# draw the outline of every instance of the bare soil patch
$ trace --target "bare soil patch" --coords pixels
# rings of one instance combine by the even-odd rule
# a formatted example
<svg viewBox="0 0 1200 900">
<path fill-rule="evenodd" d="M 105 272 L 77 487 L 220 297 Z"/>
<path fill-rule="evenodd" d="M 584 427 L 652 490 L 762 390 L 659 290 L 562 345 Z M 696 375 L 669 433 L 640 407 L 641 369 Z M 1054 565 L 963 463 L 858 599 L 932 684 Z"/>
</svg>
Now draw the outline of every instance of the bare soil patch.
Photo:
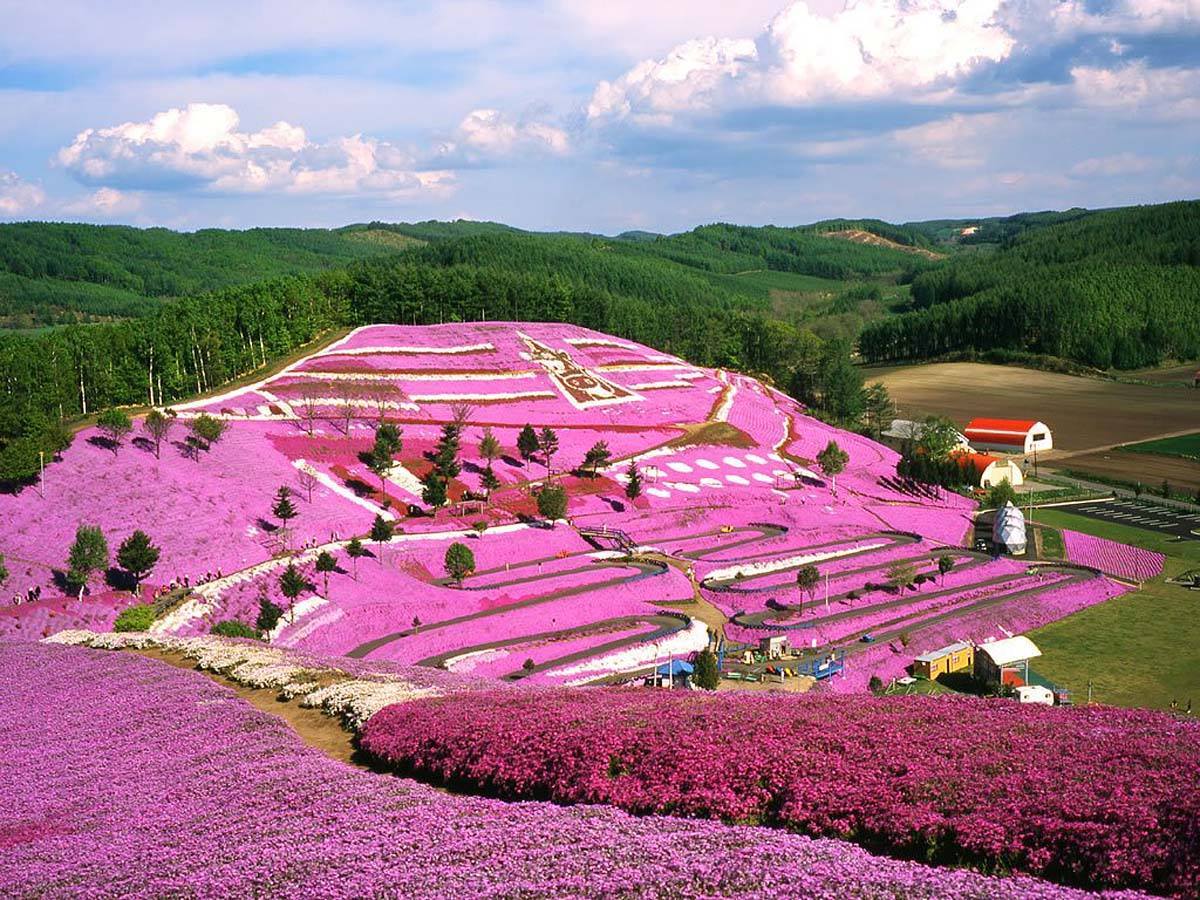
<svg viewBox="0 0 1200 900">
<path fill-rule="evenodd" d="M 882 381 L 898 405 L 901 418 L 917 419 L 929 414 L 945 415 L 962 425 L 975 416 L 1043 420 L 1052 430 L 1057 451 L 1088 451 L 1194 429 L 1200 420 L 1200 391 L 1115 382 L 1007 366 L 962 362 L 863 370 L 867 381 Z"/>
<path fill-rule="evenodd" d="M 1156 454 L 1135 453 L 1118 451 L 1100 451 L 1092 453 L 1077 455 L 1061 461 L 1061 465 L 1074 471 L 1094 473 L 1133 482 L 1139 481 L 1150 490 L 1157 490 L 1165 478 L 1175 488 L 1185 488 L 1191 491 L 1200 490 L 1200 462 Z"/>
<path fill-rule="evenodd" d="M 851 229 L 839 231 L 824 232 L 823 235 L 827 237 L 846 240 L 856 243 L 883 247 L 935 260 L 943 259 L 944 255 L 922 248 L 902 244 L 863 230 Z"/>
<path fill-rule="evenodd" d="M 712 422 L 700 425 L 684 425 L 685 434 L 666 443 L 665 446 L 679 448 L 690 446 L 704 446 L 711 445 L 750 449 L 757 446 L 756 441 L 744 432 L 726 422 Z"/>
</svg>

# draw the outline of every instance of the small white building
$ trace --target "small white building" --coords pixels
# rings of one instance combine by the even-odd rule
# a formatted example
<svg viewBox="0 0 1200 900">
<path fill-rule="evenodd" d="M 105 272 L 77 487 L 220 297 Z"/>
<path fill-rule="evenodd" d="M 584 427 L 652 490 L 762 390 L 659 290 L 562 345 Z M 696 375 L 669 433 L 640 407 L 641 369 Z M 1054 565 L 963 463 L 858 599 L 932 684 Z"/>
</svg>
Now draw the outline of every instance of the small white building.
<svg viewBox="0 0 1200 900">
<path fill-rule="evenodd" d="M 965 434 L 974 449 L 984 451 L 988 450 L 1012 454 L 1029 454 L 1053 449 L 1052 433 L 1044 423 L 1034 420 L 1016 420 L 985 418 L 973 418 L 966 427 Z"/>
<path fill-rule="evenodd" d="M 1038 704 L 1052 706 L 1056 703 L 1053 691 L 1050 688 L 1040 685 L 1024 685 L 1014 689 L 1019 703 Z"/>
<path fill-rule="evenodd" d="M 1027 538 L 1025 520 L 1021 511 L 1009 501 L 994 513 L 992 532 L 992 541 L 996 547 L 1016 556 L 1024 555 L 1027 548 Z"/>
<path fill-rule="evenodd" d="M 1025 635 L 1017 635 L 1008 638 L 979 645 L 975 651 L 974 670 L 976 678 L 985 684 L 995 687 L 1010 685 L 1015 688 L 1027 684 L 1029 677 L 1029 660 L 1041 656 L 1041 650 Z"/>
<path fill-rule="evenodd" d="M 1006 480 L 1014 487 L 1023 485 L 1024 475 L 1020 466 L 1010 458 L 969 452 L 955 456 L 960 465 L 967 469 L 973 483 L 985 489 L 995 486 Z"/>
<path fill-rule="evenodd" d="M 919 440 L 923 433 L 925 427 L 924 423 L 910 420 L 893 419 L 888 428 L 880 433 L 883 438 L 888 438 L 895 442 L 901 443 L 910 441 L 915 442 Z M 966 436 L 960 432 L 956 432 L 957 444 L 958 448 L 964 451 L 970 451 L 970 442 Z"/>
</svg>

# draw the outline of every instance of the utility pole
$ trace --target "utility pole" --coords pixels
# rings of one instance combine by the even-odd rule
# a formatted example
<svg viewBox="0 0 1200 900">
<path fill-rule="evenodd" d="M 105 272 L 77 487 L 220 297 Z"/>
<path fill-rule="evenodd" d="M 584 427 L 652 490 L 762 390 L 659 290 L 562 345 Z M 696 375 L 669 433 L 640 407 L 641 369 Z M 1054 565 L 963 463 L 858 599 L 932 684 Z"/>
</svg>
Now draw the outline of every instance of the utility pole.
<svg viewBox="0 0 1200 900">
<path fill-rule="evenodd" d="M 44 488 L 44 451 L 39 450 L 39 465 L 40 469 L 38 486 L 39 490 L 39 495 L 43 498 L 45 497 Z"/>
</svg>

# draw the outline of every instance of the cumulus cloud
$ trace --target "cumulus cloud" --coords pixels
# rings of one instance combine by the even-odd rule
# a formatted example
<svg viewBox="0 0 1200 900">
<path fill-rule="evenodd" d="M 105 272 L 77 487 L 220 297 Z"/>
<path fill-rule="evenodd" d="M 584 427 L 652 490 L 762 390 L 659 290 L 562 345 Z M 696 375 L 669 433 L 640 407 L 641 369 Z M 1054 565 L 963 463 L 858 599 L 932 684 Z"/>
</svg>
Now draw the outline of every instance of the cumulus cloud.
<svg viewBox="0 0 1200 900">
<path fill-rule="evenodd" d="M 1114 0 L 1101 6 L 1081 0 L 1064 0 L 1056 3 L 1030 2 L 1014 5 L 1013 20 L 1024 19 L 1045 38 L 1047 25 L 1054 35 L 1102 34 L 1145 35 L 1200 30 L 1200 0 Z"/>
<path fill-rule="evenodd" d="M 439 149 L 446 157 L 464 151 L 468 156 L 507 157 L 518 153 L 535 152 L 547 152 L 557 155 L 565 155 L 570 149 L 569 137 L 563 129 L 537 119 L 517 120 L 495 109 L 483 108 L 471 111 L 460 122 L 452 139 Z"/>
<path fill-rule="evenodd" d="M 978 168 L 986 162 L 988 148 L 994 135 L 1004 127 L 1004 118 L 997 113 L 971 115 L 956 114 L 944 119 L 896 131 L 892 137 L 903 149 L 922 160 L 940 168 L 951 169 L 967 169 Z"/>
<path fill-rule="evenodd" d="M 1077 66 L 1071 69 L 1071 73 L 1076 100 L 1080 105 L 1111 111 L 1124 111 L 1137 117 L 1170 120 L 1200 120 L 1200 69 L 1175 67 L 1151 68 L 1140 60 L 1115 68 Z"/>
<path fill-rule="evenodd" d="M 1129 152 L 1124 152 L 1105 156 L 1085 159 L 1071 167 L 1070 174 L 1082 177 L 1113 177 L 1146 173 L 1159 166 L 1159 160 Z"/>
<path fill-rule="evenodd" d="M 779 13 L 756 39 L 708 38 L 682 43 L 661 59 L 643 61 L 612 82 L 602 81 L 595 89 L 587 110 L 590 119 L 632 117 L 663 119 L 683 111 L 731 106 L 801 106 L 827 101 L 854 101 L 896 97 L 907 100 L 931 99 L 982 66 L 1008 58 L 1015 40 L 995 19 L 1002 0 L 863 0 L 829 17 L 814 11 L 805 0 L 796 0 Z"/>
<path fill-rule="evenodd" d="M 26 214 L 42 205 L 46 199 L 44 191 L 37 185 L 22 180 L 16 173 L 0 170 L 0 217 L 11 218 Z"/>
<path fill-rule="evenodd" d="M 64 212 L 89 218 L 115 218 L 139 212 L 142 208 L 142 199 L 140 195 L 107 187 L 103 187 L 86 196 L 66 204 L 62 207 Z"/>
<path fill-rule="evenodd" d="M 418 167 L 412 154 L 393 144 L 356 134 L 323 142 L 310 141 L 303 128 L 283 121 L 254 132 L 239 131 L 239 115 L 226 104 L 192 103 L 183 108 L 166 109 L 146 121 L 82 130 L 71 144 L 58 152 L 58 163 L 84 184 L 113 188 L 154 189 L 198 188 L 218 193 L 354 194 L 367 192 L 398 196 L 444 188 L 453 183 L 452 173 Z"/>
</svg>

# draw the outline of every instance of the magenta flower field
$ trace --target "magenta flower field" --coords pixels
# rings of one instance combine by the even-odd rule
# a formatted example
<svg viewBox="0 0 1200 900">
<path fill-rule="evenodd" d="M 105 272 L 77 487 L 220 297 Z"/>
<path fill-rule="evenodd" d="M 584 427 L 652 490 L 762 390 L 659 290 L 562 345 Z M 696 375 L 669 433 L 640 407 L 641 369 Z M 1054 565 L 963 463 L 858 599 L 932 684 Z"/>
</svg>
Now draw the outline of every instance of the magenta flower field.
<svg viewBox="0 0 1200 900">
<path fill-rule="evenodd" d="M 461 657 L 503 677 L 526 642 L 540 681 L 566 683 L 643 666 L 657 656 L 701 650 L 714 623 L 693 619 L 694 573 L 702 597 L 725 617 L 724 637 L 753 644 L 772 629 L 803 629 L 795 640 L 819 653 L 850 648 L 857 658 L 831 688 L 857 691 L 872 674 L 892 678 L 916 654 L 935 647 L 947 630 L 962 638 L 1046 615 L 1039 594 L 1067 595 L 1063 610 L 1103 601 L 1119 589 L 1090 571 L 1027 573 L 1019 563 L 962 564 L 947 578 L 897 599 L 875 589 L 892 563 L 915 556 L 926 574 L 938 549 L 962 547 L 971 529 L 972 502 L 951 492 L 916 496 L 896 479 L 894 451 L 809 417 L 796 401 L 743 375 L 699 368 L 651 348 L 570 325 L 483 323 L 424 327 L 385 325 L 363 327 L 258 382 L 177 407 L 178 424 L 157 458 L 144 439 L 129 439 L 113 453 L 86 430 L 48 471 L 44 488 L 0 496 L 1 548 L 11 573 L 7 589 L 20 596 L 40 587 L 42 600 L 0 614 L 0 633 L 34 639 L 67 627 L 108 627 L 125 602 L 95 574 L 82 606 L 68 603 L 61 586 L 67 551 L 79 524 L 100 525 L 111 551 L 137 527 L 146 531 L 163 553 L 144 583 L 147 591 L 186 581 L 194 591 L 154 622 L 159 634 L 202 634 L 224 619 L 253 625 L 264 598 L 288 610 L 271 639 L 288 646 L 402 662 L 450 665 Z M 502 448 L 492 467 L 500 485 L 487 504 L 427 511 L 420 486 L 443 423 L 465 411 L 460 472 L 449 486 L 452 500 L 484 493 L 479 441 L 489 429 Z M 1143 551 L 1067 534 L 1070 559 L 1125 579 L 1146 577 L 1156 562 Z M 804 614 L 768 614 L 768 602 L 793 604 L 795 569 L 810 562 L 829 578 L 830 609 L 809 603 Z M 401 428 L 404 447 L 383 480 L 363 462 L 381 416 Z M 552 528 L 539 522 L 533 494 L 552 468 L 571 495 L 566 519 Z M 187 422 L 203 412 L 224 419 L 228 431 L 216 445 L 195 456 L 183 453 Z M 559 444 L 552 458 L 523 459 L 515 446 L 523 425 L 554 429 Z M 444 584 L 443 555 L 456 540 L 471 547 L 476 570 L 460 588 Z M 351 537 L 364 538 L 376 516 L 393 522 L 396 536 L 355 562 L 345 551 Z M 294 605 L 281 595 L 279 577 L 293 560 L 312 585 Z M 832 440 L 849 453 L 848 466 L 835 480 L 821 471 L 815 456 Z M 888 655 L 855 644 L 866 631 L 880 631 L 891 647 L 903 629 L 910 651 Z M 574 470 L 597 441 L 606 442 L 612 463 L 595 477 Z M 284 533 L 272 510 L 279 487 L 290 487 L 297 511 Z M 618 564 L 610 558 L 634 547 L 674 560 L 650 566 Z M 327 580 L 313 570 L 321 550 L 337 560 Z M 631 464 L 641 473 L 641 497 L 626 497 Z M 675 626 L 641 627 L 665 611 L 677 616 Z M 580 654 L 593 644 L 598 657 L 581 667 Z M 594 634 L 623 634 L 617 648 Z"/>
<path fill-rule="evenodd" d="M 1057 881 L 1090 886 L 1134 886 L 1188 895 L 1200 888 L 1200 858 L 1195 854 L 1200 807 L 1200 725 L 1151 711 L 1028 709 L 1015 704 L 913 697 L 863 700 L 841 697 L 690 696 L 683 692 L 558 691 L 452 695 L 388 707 L 368 722 L 361 739 L 365 749 L 400 769 L 502 797 L 608 804 L 639 813 L 665 813 L 780 825 L 804 833 L 848 839 L 893 855 L 1031 872 Z"/>
<path fill-rule="evenodd" d="M 1145 581 L 1162 573 L 1164 554 L 1065 529 L 1062 534 L 1068 560 L 1096 568 L 1108 574 L 1130 581 Z"/>
<path fill-rule="evenodd" d="M 304 745 L 288 727 L 203 676 L 129 654 L 0 642 L 0 744 L 6 763 L 1 781 L 8 801 L 0 811 L 0 889 L 6 896 L 195 897 L 265 896 L 316 897 L 577 896 L 681 897 L 872 896 L 999 898 L 1068 898 L 1085 895 L 1024 877 L 1000 878 L 877 857 L 841 841 L 668 817 L 638 818 L 603 807 L 562 808 L 543 803 L 516 804 L 446 794 L 417 783 L 350 767 Z"/>
</svg>

